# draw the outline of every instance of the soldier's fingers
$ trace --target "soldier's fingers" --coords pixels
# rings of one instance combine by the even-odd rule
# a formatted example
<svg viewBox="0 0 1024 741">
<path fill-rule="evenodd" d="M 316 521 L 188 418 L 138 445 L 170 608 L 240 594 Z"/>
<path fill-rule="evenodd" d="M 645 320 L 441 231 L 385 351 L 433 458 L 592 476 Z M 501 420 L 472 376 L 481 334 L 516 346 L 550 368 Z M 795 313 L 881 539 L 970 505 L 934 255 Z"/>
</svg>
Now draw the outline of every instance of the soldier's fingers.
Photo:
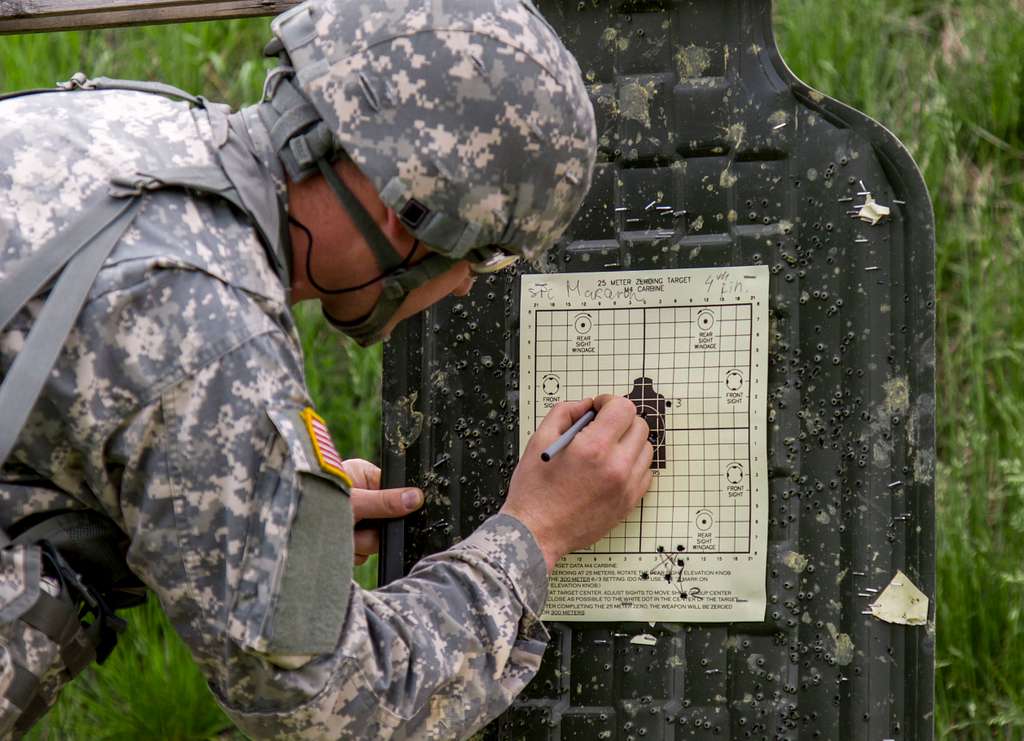
<svg viewBox="0 0 1024 741">
<path fill-rule="evenodd" d="M 636 503 L 638 504 L 640 499 L 648 492 L 653 481 L 653 473 L 648 467 L 641 476 L 640 479 L 640 484 L 637 490 L 636 499 Z"/>
<path fill-rule="evenodd" d="M 642 444 L 641 448 L 634 459 L 630 474 L 630 481 L 640 481 L 651 478 L 652 475 L 650 467 L 653 459 L 653 447 L 646 439 Z M 643 488 L 645 493 L 651 482 L 647 481 Z"/>
<path fill-rule="evenodd" d="M 608 396 L 595 398 L 595 407 L 598 411 L 595 421 L 585 430 L 589 436 L 599 437 L 604 444 L 609 446 L 619 441 L 629 430 L 637 416 L 637 410 L 634 404 L 623 396 Z"/>
<path fill-rule="evenodd" d="M 357 487 L 365 489 L 379 489 L 380 485 L 381 473 L 380 468 L 371 462 L 363 459 L 357 459 L 356 458 L 343 460 L 342 467 L 352 480 L 353 484 Z"/>
<path fill-rule="evenodd" d="M 379 552 L 380 542 L 379 532 L 374 529 L 369 530 L 357 530 L 354 534 L 354 554 L 357 559 L 361 557 L 364 561 L 366 557 Z"/>
<path fill-rule="evenodd" d="M 639 456 L 641 449 L 645 443 L 649 441 L 651 435 L 649 425 L 643 418 L 638 415 L 634 419 L 630 427 L 623 436 L 620 441 L 620 445 L 631 457 L 635 457 Z"/>
<path fill-rule="evenodd" d="M 355 522 L 369 518 L 392 518 L 401 517 L 418 509 L 423 504 L 423 494 L 420 489 L 406 487 L 384 490 L 355 488 L 351 489 L 351 503 Z"/>
<path fill-rule="evenodd" d="M 599 412 L 603 407 L 613 400 L 624 397 L 618 395 L 605 393 L 607 394 L 600 394 L 594 398 L 594 409 Z"/>
</svg>

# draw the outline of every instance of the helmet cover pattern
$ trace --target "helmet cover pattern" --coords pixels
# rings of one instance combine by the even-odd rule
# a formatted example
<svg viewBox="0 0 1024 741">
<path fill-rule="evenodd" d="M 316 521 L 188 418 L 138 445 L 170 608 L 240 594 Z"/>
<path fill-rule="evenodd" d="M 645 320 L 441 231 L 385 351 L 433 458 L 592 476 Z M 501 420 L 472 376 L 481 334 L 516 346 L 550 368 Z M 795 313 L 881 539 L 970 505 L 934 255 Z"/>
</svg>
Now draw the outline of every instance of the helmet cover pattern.
<svg viewBox="0 0 1024 741">
<path fill-rule="evenodd" d="M 272 27 L 289 54 L 297 83 L 350 158 L 373 182 L 385 203 L 399 214 L 409 231 L 432 248 L 455 259 L 491 245 L 533 259 L 552 246 L 571 221 L 590 186 L 596 150 L 594 113 L 577 62 L 529 0 L 311 0 L 278 17 Z"/>
</svg>

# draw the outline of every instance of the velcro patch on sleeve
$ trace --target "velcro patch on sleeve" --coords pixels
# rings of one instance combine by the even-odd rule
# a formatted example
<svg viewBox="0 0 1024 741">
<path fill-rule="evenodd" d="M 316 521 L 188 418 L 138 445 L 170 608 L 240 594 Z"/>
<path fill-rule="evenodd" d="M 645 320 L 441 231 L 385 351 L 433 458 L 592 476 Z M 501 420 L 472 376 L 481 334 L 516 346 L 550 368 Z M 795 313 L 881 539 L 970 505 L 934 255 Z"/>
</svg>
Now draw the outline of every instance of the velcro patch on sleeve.
<svg viewBox="0 0 1024 741">
<path fill-rule="evenodd" d="M 299 414 L 306 426 L 317 461 L 323 470 L 342 479 L 351 487 L 353 484 L 350 478 L 344 470 L 342 464 L 342 458 L 335 448 L 325 420 L 316 413 L 312 407 L 307 407 Z"/>
<path fill-rule="evenodd" d="M 324 442 L 310 425 L 312 414 L 326 432 L 326 425 L 311 408 L 287 404 L 266 406 L 266 411 L 278 435 L 271 441 L 268 455 L 253 485 L 253 509 L 245 534 L 238 586 L 228 623 L 228 634 L 245 651 L 261 655 L 282 668 L 301 666 L 305 658 L 334 652 L 347 612 L 352 577 L 353 517 L 349 495 L 349 479 L 335 461 L 329 462 Z M 338 455 L 326 434 L 326 443 L 334 457 Z"/>
</svg>

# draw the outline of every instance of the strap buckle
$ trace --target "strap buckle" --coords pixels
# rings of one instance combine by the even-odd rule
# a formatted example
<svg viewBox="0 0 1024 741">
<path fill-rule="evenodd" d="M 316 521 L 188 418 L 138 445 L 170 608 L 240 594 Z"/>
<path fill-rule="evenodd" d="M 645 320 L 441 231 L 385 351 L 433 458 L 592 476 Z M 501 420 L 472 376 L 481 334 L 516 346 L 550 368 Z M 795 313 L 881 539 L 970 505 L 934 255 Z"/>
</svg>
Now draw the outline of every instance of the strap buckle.
<svg viewBox="0 0 1024 741">
<path fill-rule="evenodd" d="M 69 80 L 57 83 L 56 87 L 61 90 L 68 90 L 83 89 L 87 90 L 96 88 L 94 84 L 83 72 L 80 71 L 73 74 Z"/>
<path fill-rule="evenodd" d="M 294 67 L 286 65 L 282 65 L 272 69 L 267 73 L 262 90 L 260 101 L 263 103 L 269 102 L 281 80 L 293 75 L 295 71 Z"/>
<path fill-rule="evenodd" d="M 156 190 L 162 187 L 163 183 L 156 177 L 139 173 L 135 176 L 131 177 L 116 176 L 111 178 L 108 193 L 112 198 L 128 198 L 140 196 L 145 192 Z"/>
</svg>

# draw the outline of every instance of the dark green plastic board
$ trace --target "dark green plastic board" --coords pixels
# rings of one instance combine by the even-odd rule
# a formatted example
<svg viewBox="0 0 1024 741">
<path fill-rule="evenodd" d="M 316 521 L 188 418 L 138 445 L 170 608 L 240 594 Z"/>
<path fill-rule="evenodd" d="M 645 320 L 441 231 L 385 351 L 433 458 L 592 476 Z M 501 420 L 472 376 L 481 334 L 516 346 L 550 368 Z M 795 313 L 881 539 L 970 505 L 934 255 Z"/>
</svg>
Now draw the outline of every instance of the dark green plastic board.
<svg viewBox="0 0 1024 741">
<path fill-rule="evenodd" d="M 768 430 L 770 507 L 766 621 L 740 624 L 550 623 L 551 640 L 541 672 L 514 707 L 484 731 L 488 739 L 930 739 L 932 735 L 934 639 L 934 242 L 932 209 L 922 180 L 908 153 L 882 125 L 800 83 L 782 62 L 774 41 L 769 0 L 695 0 L 675 2 L 607 3 L 546 0 L 539 7 L 579 59 L 597 111 L 600 151 L 592 191 L 561 245 L 551 255 L 549 269 L 566 272 L 764 264 L 771 267 Z M 382 578 L 396 579 L 422 557 L 465 536 L 499 507 L 518 456 L 518 272 L 510 271 L 479 281 L 469 297 L 448 300 L 401 327 L 385 350 L 384 468 L 388 485 L 418 484 L 429 494 L 425 510 L 388 530 Z M 899 568 L 930 597 L 928 626 L 893 625 L 864 613 Z M 854 214 L 868 190 L 892 215 L 872 227 Z M 676 207 L 669 219 L 643 210 L 654 197 Z M 787 552 L 803 553 L 809 561 L 800 573 L 785 564 Z M 638 632 L 657 636 L 656 647 L 629 643 Z"/>
</svg>

